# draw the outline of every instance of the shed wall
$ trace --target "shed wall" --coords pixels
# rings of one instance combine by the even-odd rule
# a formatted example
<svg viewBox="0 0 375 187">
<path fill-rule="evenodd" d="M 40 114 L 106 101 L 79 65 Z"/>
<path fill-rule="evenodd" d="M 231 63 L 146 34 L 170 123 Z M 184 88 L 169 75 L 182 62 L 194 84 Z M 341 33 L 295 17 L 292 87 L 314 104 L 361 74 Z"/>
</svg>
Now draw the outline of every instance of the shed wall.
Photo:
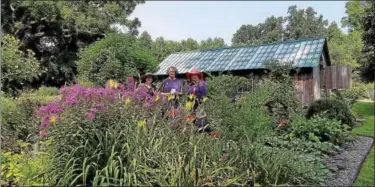
<svg viewBox="0 0 375 187">
<path fill-rule="evenodd" d="M 308 71 L 301 73 L 293 77 L 294 83 L 298 98 L 303 106 L 307 106 L 311 104 L 314 100 L 314 90 L 313 75 L 312 71 Z"/>
<path fill-rule="evenodd" d="M 321 84 L 323 84 L 325 88 L 330 89 L 343 89 L 350 88 L 351 86 L 351 79 L 352 75 L 351 68 L 343 66 L 327 66 L 325 71 L 323 80 L 322 80 Z"/>
</svg>

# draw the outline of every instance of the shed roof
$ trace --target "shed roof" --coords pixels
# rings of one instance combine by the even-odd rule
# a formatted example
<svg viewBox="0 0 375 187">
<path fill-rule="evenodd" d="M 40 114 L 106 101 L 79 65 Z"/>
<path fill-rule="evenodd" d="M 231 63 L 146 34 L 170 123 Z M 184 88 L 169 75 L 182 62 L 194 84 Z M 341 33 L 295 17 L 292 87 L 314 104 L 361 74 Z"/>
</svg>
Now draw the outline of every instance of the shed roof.
<svg viewBox="0 0 375 187">
<path fill-rule="evenodd" d="M 176 66 L 180 74 L 181 73 L 185 73 L 194 67 L 198 68 L 204 72 L 216 72 L 238 70 L 264 69 L 264 63 L 271 60 L 276 60 L 280 62 L 293 62 L 295 67 L 313 67 L 318 66 L 323 53 L 327 48 L 326 38 L 308 38 L 310 39 L 296 40 L 292 40 L 274 43 L 250 46 L 232 47 L 214 49 L 182 52 L 174 53 L 170 55 L 163 61 L 159 64 L 158 69 L 155 74 L 158 75 L 166 75 L 168 66 Z"/>
</svg>

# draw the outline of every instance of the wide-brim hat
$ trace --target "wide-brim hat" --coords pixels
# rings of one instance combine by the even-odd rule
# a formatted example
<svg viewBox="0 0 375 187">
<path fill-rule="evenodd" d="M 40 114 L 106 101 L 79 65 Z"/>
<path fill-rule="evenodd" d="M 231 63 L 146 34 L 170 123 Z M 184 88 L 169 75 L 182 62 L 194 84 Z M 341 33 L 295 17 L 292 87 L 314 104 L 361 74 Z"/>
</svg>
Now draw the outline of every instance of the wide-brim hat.
<svg viewBox="0 0 375 187">
<path fill-rule="evenodd" d="M 192 79 L 191 78 L 192 75 L 196 75 L 201 79 L 203 79 L 203 74 L 198 68 L 194 68 L 188 72 L 187 71 L 187 75 L 186 73 L 188 79 Z"/>
<path fill-rule="evenodd" d="M 141 79 L 144 80 L 149 76 L 151 76 L 154 82 L 155 78 L 155 75 L 151 73 L 145 73 L 142 77 L 141 75 Z"/>
</svg>

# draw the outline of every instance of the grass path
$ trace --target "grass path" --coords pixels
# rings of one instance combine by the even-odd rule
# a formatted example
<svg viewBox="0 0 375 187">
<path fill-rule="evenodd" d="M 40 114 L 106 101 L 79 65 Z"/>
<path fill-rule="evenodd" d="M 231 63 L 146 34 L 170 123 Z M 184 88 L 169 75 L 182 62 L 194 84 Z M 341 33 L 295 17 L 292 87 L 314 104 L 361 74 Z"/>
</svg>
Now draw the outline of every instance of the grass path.
<svg viewBox="0 0 375 187">
<path fill-rule="evenodd" d="M 362 115 L 365 119 L 361 126 L 357 127 L 353 129 L 353 133 L 360 135 L 368 136 L 370 137 L 374 137 L 375 132 L 374 127 L 374 111 L 375 113 L 374 106 L 374 102 L 365 102 L 361 101 L 356 103 L 353 107 L 353 111 L 358 115 Z M 374 158 L 374 145 L 369 155 L 367 157 L 361 168 L 359 175 L 356 180 L 354 186 L 375 186 L 375 174 L 374 163 L 375 165 Z"/>
</svg>

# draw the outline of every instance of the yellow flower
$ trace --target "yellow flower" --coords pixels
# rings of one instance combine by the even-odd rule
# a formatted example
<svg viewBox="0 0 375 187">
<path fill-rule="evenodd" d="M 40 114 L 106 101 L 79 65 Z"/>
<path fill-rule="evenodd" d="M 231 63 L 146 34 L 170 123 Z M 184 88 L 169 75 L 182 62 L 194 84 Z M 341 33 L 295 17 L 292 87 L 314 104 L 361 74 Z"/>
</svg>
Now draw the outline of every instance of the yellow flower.
<svg viewBox="0 0 375 187">
<path fill-rule="evenodd" d="M 131 99 L 129 98 L 128 97 L 125 101 L 125 105 L 129 105 L 131 103 Z"/>
<path fill-rule="evenodd" d="M 168 101 L 172 100 L 174 98 L 173 95 L 174 94 L 168 94 Z"/>
<path fill-rule="evenodd" d="M 117 88 L 118 87 L 118 83 L 117 82 L 113 80 L 109 80 L 108 84 L 109 88 Z"/>
<path fill-rule="evenodd" d="M 193 102 L 189 101 L 187 101 L 185 105 L 185 109 L 187 110 L 191 110 L 194 104 Z"/>
<path fill-rule="evenodd" d="M 207 97 L 203 97 L 202 102 L 206 102 L 208 98 Z"/>
<path fill-rule="evenodd" d="M 55 124 L 56 122 L 56 116 L 50 116 L 49 121 L 51 124 Z"/>
<path fill-rule="evenodd" d="M 157 94 L 154 100 L 155 101 L 159 101 L 160 100 L 160 96 L 158 95 Z"/>
<path fill-rule="evenodd" d="M 189 98 L 191 100 L 195 98 L 195 95 L 191 94 L 190 93 Z"/>
<path fill-rule="evenodd" d="M 146 120 L 140 120 L 139 122 L 138 120 L 137 128 L 143 128 L 146 124 Z"/>
</svg>

